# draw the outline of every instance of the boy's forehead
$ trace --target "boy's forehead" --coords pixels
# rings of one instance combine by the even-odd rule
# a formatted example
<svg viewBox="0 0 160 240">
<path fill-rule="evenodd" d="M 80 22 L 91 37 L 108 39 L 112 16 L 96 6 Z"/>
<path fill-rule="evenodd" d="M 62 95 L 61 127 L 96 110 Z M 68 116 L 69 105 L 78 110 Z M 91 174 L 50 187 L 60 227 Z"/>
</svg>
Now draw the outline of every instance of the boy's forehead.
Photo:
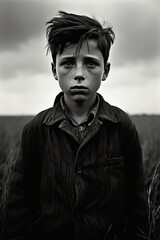
<svg viewBox="0 0 160 240">
<path fill-rule="evenodd" d="M 84 40 L 82 43 L 82 44 L 78 52 L 78 54 L 99 54 L 97 53 L 101 54 L 101 53 L 97 46 L 97 41 L 95 40 Z M 61 54 L 59 51 L 57 55 L 62 56 L 66 55 L 70 55 L 74 56 L 77 55 L 77 51 L 78 43 L 74 44 L 70 43 L 72 44 L 66 44 L 66 48 L 65 46 Z"/>
</svg>

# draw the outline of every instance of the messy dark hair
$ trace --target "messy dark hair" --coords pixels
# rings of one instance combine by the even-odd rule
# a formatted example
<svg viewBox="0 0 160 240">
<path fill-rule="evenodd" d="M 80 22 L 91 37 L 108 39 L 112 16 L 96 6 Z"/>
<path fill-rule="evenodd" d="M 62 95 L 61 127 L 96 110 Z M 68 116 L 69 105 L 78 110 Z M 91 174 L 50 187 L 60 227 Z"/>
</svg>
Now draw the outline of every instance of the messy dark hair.
<svg viewBox="0 0 160 240">
<path fill-rule="evenodd" d="M 97 19 L 86 16 L 69 13 L 63 11 L 59 11 L 59 16 L 53 18 L 45 24 L 47 25 L 46 34 L 48 42 L 47 47 L 47 54 L 50 49 L 52 56 L 53 60 L 55 63 L 57 53 L 60 52 L 60 54 L 62 53 L 65 47 L 71 44 L 77 44 L 78 42 L 77 51 L 79 51 L 81 47 L 84 40 L 92 39 L 97 41 L 97 46 L 103 56 L 105 64 L 106 63 L 108 59 L 111 46 L 111 44 L 113 44 L 115 37 L 115 35 L 112 29 L 113 28 L 109 26 L 107 27 L 103 27 L 103 26 Z"/>
</svg>

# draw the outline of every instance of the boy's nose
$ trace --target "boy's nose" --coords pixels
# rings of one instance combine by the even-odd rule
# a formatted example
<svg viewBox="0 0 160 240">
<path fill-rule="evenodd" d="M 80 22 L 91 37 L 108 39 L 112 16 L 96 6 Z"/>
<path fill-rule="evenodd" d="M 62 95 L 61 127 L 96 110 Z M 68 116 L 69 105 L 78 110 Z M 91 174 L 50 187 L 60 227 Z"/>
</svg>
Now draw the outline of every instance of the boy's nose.
<svg viewBox="0 0 160 240">
<path fill-rule="evenodd" d="M 80 67 L 78 68 L 77 68 L 75 73 L 74 80 L 82 81 L 85 80 L 85 76 L 83 72 L 81 67 Z"/>
<path fill-rule="evenodd" d="M 85 76 L 83 75 L 75 75 L 74 80 L 82 81 L 85 80 Z"/>
</svg>

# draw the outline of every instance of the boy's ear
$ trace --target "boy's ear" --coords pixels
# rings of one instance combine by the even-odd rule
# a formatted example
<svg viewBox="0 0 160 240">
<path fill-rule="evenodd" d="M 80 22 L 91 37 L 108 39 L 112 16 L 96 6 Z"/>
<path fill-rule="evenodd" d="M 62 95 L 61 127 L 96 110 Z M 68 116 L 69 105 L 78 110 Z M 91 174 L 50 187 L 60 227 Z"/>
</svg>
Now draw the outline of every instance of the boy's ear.
<svg viewBox="0 0 160 240">
<path fill-rule="evenodd" d="M 53 73 L 55 79 L 58 80 L 57 74 L 56 71 L 56 67 L 54 63 L 52 61 L 51 65 L 52 69 L 52 73 Z"/>
<path fill-rule="evenodd" d="M 105 81 L 108 76 L 110 69 L 110 65 L 112 65 L 108 62 L 107 62 L 104 67 L 104 71 L 102 79 L 102 81 Z"/>
</svg>

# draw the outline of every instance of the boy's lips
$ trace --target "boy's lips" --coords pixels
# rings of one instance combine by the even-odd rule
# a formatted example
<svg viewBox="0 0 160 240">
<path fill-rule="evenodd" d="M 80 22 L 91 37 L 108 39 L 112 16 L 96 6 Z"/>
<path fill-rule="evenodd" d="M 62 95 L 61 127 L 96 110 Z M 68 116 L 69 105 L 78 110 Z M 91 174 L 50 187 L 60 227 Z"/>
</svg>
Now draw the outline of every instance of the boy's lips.
<svg viewBox="0 0 160 240">
<path fill-rule="evenodd" d="M 71 90 L 77 89 L 81 89 L 79 90 L 84 89 L 89 89 L 86 87 L 81 85 L 78 85 L 71 87 Z"/>
<path fill-rule="evenodd" d="M 71 89 L 71 93 L 76 94 L 80 93 L 84 93 L 88 92 L 88 88 L 84 86 L 80 85 L 76 85 L 76 86 L 71 87 L 70 91 Z"/>
</svg>

